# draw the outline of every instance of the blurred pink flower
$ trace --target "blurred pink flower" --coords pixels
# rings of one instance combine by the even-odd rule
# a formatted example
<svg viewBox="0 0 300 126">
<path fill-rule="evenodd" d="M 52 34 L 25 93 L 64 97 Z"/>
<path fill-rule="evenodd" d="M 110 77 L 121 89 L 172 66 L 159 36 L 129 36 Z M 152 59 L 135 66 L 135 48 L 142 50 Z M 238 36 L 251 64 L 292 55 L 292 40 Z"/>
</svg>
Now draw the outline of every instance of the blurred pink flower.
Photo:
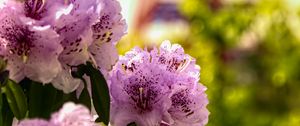
<svg viewBox="0 0 300 126">
<path fill-rule="evenodd" d="M 73 103 L 69 102 L 67 103 L 65 103 L 61 109 L 57 112 L 53 114 L 52 115 L 50 120 L 49 121 L 41 119 L 26 119 L 21 121 L 17 126 L 96 126 L 96 125 L 93 121 L 93 119 L 88 109 L 85 107 L 81 105 L 77 105 Z"/>
</svg>

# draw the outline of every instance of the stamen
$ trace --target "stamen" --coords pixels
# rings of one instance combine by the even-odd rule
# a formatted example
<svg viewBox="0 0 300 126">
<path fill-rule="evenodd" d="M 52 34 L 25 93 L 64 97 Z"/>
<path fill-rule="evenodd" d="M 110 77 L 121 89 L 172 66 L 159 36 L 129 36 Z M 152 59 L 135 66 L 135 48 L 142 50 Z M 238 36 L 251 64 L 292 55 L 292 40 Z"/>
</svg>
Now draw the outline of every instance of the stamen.
<svg viewBox="0 0 300 126">
<path fill-rule="evenodd" d="M 150 64 L 152 61 L 152 55 L 150 55 L 149 60 Z"/>
<path fill-rule="evenodd" d="M 179 72 L 181 72 L 185 70 L 190 63 L 191 61 L 190 57 L 189 59 L 186 60 L 186 58 L 184 61 L 179 67 L 177 70 Z"/>
<path fill-rule="evenodd" d="M 38 1 L 39 0 L 34 0 L 34 3 L 32 11 L 35 12 Z"/>
<path fill-rule="evenodd" d="M 28 55 L 27 57 L 24 53 L 22 56 L 22 59 L 23 63 L 26 63 L 28 59 Z"/>
<path fill-rule="evenodd" d="M 143 88 L 141 86 L 139 89 L 139 99 L 141 102 L 142 107 L 145 108 L 146 108 L 147 103 L 143 100 Z"/>
<path fill-rule="evenodd" d="M 42 0 L 42 4 L 38 10 L 36 11 L 37 13 L 41 12 L 44 7 L 46 3 L 46 0 Z M 38 0 L 36 0 L 36 1 L 37 1 Z"/>
<path fill-rule="evenodd" d="M 139 89 L 139 96 L 141 101 L 143 101 L 143 95 L 142 97 L 143 93 L 143 88 L 141 86 Z"/>
<path fill-rule="evenodd" d="M 24 7 L 26 14 L 26 16 L 36 19 L 38 19 L 38 20 L 42 18 L 42 15 L 41 15 L 45 9 L 46 0 L 25 0 L 27 1 L 23 4 L 25 4 L 25 9 Z"/>
</svg>

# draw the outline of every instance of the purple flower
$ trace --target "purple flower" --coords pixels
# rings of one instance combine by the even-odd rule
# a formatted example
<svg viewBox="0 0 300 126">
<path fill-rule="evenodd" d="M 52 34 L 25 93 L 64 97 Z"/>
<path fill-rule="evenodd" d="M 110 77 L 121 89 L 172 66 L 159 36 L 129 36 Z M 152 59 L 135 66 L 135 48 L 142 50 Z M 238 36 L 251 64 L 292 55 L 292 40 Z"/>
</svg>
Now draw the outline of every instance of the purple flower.
<svg viewBox="0 0 300 126">
<path fill-rule="evenodd" d="M 98 40 L 103 43 L 107 42 L 111 42 L 115 44 L 116 44 L 119 39 L 126 33 L 127 27 L 126 23 L 124 19 L 122 19 L 121 10 L 121 8 L 119 2 L 115 0 L 100 0 L 102 10 L 101 10 L 97 19 L 97 21 L 92 27 L 94 35 L 93 33 L 93 35 L 94 39 Z"/>
<path fill-rule="evenodd" d="M 96 0 L 88 0 L 90 1 L 82 0 L 74 0 L 70 2 L 70 4 L 63 9 L 56 12 L 56 15 L 59 15 L 53 25 L 54 28 L 63 39 L 61 43 L 64 49 L 59 58 L 62 63 L 73 66 L 85 63 L 89 58 L 88 50 L 87 50 L 93 40 L 92 37 L 92 32 L 91 27 L 93 22 L 94 23 L 97 15 L 96 11 L 96 7 L 98 4 Z"/>
<path fill-rule="evenodd" d="M 57 19 L 53 25 L 54 29 L 58 32 L 63 40 L 60 42 L 64 49 L 62 53 L 60 54 L 59 59 L 62 65 L 63 70 L 52 82 L 55 87 L 62 90 L 67 93 L 74 91 L 80 85 L 81 81 L 72 77 L 71 72 L 71 66 L 75 66 L 80 64 L 84 64 L 88 60 L 90 56 L 88 51 L 88 47 L 90 46 L 93 41 L 92 36 L 92 32 L 91 27 L 93 22 L 94 23 L 97 15 L 96 10 L 99 3 L 95 0 L 88 0 L 90 1 L 82 0 L 71 0 L 65 7 L 65 8 L 57 12 Z"/>
<path fill-rule="evenodd" d="M 16 7 L 11 5 L 9 6 L 4 6 L 0 11 L 1 15 L 0 16 L 0 55 L 4 57 L 8 62 L 7 68 L 10 72 L 10 78 L 18 82 L 19 81 L 26 77 L 38 82 L 46 83 L 50 82 L 61 70 L 60 64 L 58 60 L 58 56 L 63 49 L 59 43 L 60 40 L 58 34 L 54 31 L 48 26 L 43 27 L 30 25 L 27 21 L 22 20 L 24 16 Z"/>
<path fill-rule="evenodd" d="M 105 75 L 105 72 L 109 71 L 118 59 L 118 54 L 115 46 L 122 36 L 126 35 L 127 26 L 125 21 L 122 17 L 121 12 L 121 8 L 119 2 L 115 0 L 99 0 L 101 4 L 100 3 L 102 9 L 99 13 L 96 22 L 92 25 L 93 37 L 94 40 L 92 44 L 89 48 L 89 51 L 93 57 L 96 63 L 100 69 Z"/>
<path fill-rule="evenodd" d="M 208 121 L 208 115 L 209 113 L 206 107 L 207 103 L 208 105 L 208 100 L 205 93 L 206 88 L 202 85 L 197 84 L 193 85 L 196 87 L 185 86 L 187 85 L 182 85 L 178 84 L 173 90 L 171 97 L 172 104 L 170 109 L 168 111 L 172 117 L 173 121 L 175 122 L 171 125 L 174 126 L 181 126 L 185 125 L 196 126 L 204 126 Z"/>
<path fill-rule="evenodd" d="M 107 75 L 107 71 L 109 71 L 117 60 L 118 58 L 118 54 L 115 45 L 118 40 L 125 34 L 126 26 L 125 22 L 120 14 L 121 9 L 119 4 L 117 1 L 107 0 L 100 0 L 102 1 L 94 0 L 87 1 L 85 0 L 71 0 L 67 8 L 60 13 L 62 14 L 56 22 L 55 27 L 56 31 L 65 39 L 60 43 L 63 45 L 64 49 L 60 55 L 59 59 L 63 65 L 63 73 L 59 74 L 63 76 L 57 76 L 52 83 L 56 88 L 61 89 L 66 93 L 73 91 L 77 88 L 79 84 L 77 79 L 72 78 L 71 73 L 71 66 L 75 66 L 81 64 L 83 64 L 87 61 L 91 61 L 95 63 L 106 77 Z"/>
<path fill-rule="evenodd" d="M 208 101 L 204 92 L 206 88 L 202 85 L 198 85 L 200 67 L 195 64 L 195 60 L 184 52 L 183 48 L 179 45 L 176 44 L 172 45 L 167 40 L 161 44 L 159 49 L 154 48 L 151 52 L 139 48 L 135 48 L 131 51 L 127 52 L 125 56 L 121 57 L 111 73 L 110 80 L 111 80 L 110 89 L 112 99 L 111 108 L 111 124 L 118 126 L 134 122 L 138 124 L 136 125 L 147 126 L 159 125 L 162 123 L 175 126 L 180 125 L 187 125 L 191 124 L 200 125 L 205 125 L 207 121 L 208 111 L 206 108 Z"/>
<path fill-rule="evenodd" d="M 177 73 L 177 74 L 172 84 L 169 85 L 172 91 L 171 96 L 171 102 L 172 104 L 168 111 L 172 118 L 174 122 L 170 122 L 170 125 L 178 126 L 185 125 L 193 125 L 197 126 L 201 125 L 202 126 L 206 124 L 208 120 L 208 115 L 209 113 L 205 106 L 209 103 L 205 93 L 206 87 L 198 84 L 200 72 L 200 67 L 196 63 L 195 59 L 184 53 L 183 49 L 180 45 L 174 44 L 172 46 L 170 42 L 166 41 L 161 44 L 160 50 L 155 49 L 151 51 L 152 57 L 154 62 L 158 62 L 162 67 L 168 71 Z"/>
<path fill-rule="evenodd" d="M 126 25 L 120 13 L 121 9 L 119 3 L 114 0 L 53 0 L 28 0 L 24 1 L 6 0 L 1 3 L 1 25 L 6 25 L 0 28 L 1 34 L 1 55 L 5 57 L 9 62 L 8 68 L 11 72 L 11 78 L 17 81 L 27 77 L 33 80 L 45 83 L 51 82 L 57 88 L 67 93 L 74 91 L 82 82 L 78 79 L 71 77 L 71 67 L 83 64 L 87 61 L 92 61 L 99 67 L 105 76 L 112 66 L 117 61 L 118 56 L 115 44 L 125 33 Z M 14 56 L 20 53 L 18 57 Z M 10 28 L 14 30 L 6 30 Z M 42 66 L 45 68 L 38 68 Z M 3 13 L 7 11 L 9 13 Z"/>
<path fill-rule="evenodd" d="M 93 37 L 93 41 L 91 45 L 89 46 L 88 50 L 90 54 L 90 58 L 93 63 L 98 67 L 106 79 L 107 77 L 108 79 L 108 73 L 112 68 L 112 67 L 117 61 L 119 56 L 115 45 L 116 45 L 118 40 L 120 40 L 122 36 L 126 34 L 127 26 L 125 21 L 122 17 L 121 12 L 121 8 L 119 2 L 115 0 L 99 0 L 99 5 L 98 7 L 102 9 L 101 10 L 96 12 L 98 13 L 98 14 L 96 22 L 92 25 Z M 76 93 L 80 94 L 83 88 L 83 84 L 81 84 L 78 89 Z M 91 87 L 89 81 L 88 82 L 86 86 Z M 90 90 L 89 88 L 89 92 L 91 93 Z M 110 83 L 109 81 L 106 83 Z"/>
<path fill-rule="evenodd" d="M 118 126 L 135 122 L 139 125 L 144 126 L 153 126 L 157 125 L 161 122 L 163 118 L 168 116 L 167 110 L 170 106 L 170 101 L 168 97 L 170 91 L 167 85 L 164 85 L 170 80 L 164 79 L 170 77 L 163 72 L 165 71 L 158 69 L 157 71 L 156 66 L 149 64 L 144 64 L 135 69 L 132 73 L 122 73 L 119 71 L 115 71 L 116 73 L 112 76 L 111 93 L 112 97 L 111 120 L 111 124 Z M 142 69 L 147 68 L 149 69 Z"/>
<path fill-rule="evenodd" d="M 81 105 L 76 105 L 73 103 L 68 102 L 70 103 L 65 103 L 61 109 L 57 112 L 53 114 L 52 115 L 50 120 L 49 121 L 41 119 L 26 119 L 21 121 L 17 126 L 96 126 L 96 124 L 91 120 L 93 120 L 91 115 L 88 109 L 85 107 Z"/>
</svg>

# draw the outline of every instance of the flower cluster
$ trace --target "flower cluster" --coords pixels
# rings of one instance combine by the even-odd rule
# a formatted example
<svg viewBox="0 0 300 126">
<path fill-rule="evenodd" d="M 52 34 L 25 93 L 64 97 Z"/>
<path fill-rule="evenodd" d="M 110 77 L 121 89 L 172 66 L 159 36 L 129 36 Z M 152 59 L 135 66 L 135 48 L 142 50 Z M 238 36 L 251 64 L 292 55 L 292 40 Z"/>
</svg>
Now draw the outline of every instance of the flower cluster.
<svg viewBox="0 0 300 126">
<path fill-rule="evenodd" d="M 207 123 L 209 113 L 207 109 L 208 100 L 205 93 L 206 87 L 199 83 L 200 68 L 196 63 L 195 59 L 185 53 L 182 47 L 176 44 L 172 45 L 169 41 L 163 42 L 159 48 L 155 48 L 150 51 L 135 48 L 119 58 L 116 48 L 117 43 L 126 31 L 126 23 L 122 18 L 120 4 L 115 0 L 2 0 L 0 4 L 0 57 L 7 62 L 7 71 L 3 71 L 3 78 L 9 76 L 8 84 L 0 84 L 0 100 L 2 100 L 2 93 L 6 95 L 6 99 L 15 117 L 22 121 L 16 126 L 96 126 L 88 109 L 93 110 L 98 114 L 98 121 L 115 126 L 123 126 L 134 122 L 139 126 L 158 126 L 162 125 L 177 126 L 202 126 Z M 35 105 L 35 96 L 43 91 L 47 94 L 38 98 L 50 97 L 55 102 L 62 102 L 71 101 L 89 106 L 89 108 L 71 103 L 66 103 L 61 110 L 53 114 L 49 120 L 39 119 L 25 119 L 29 113 L 43 103 Z M 36 86 L 32 81 L 45 84 L 50 83 L 54 86 Z M 53 87 L 65 92 L 60 95 Z M 54 107 L 50 105 L 46 109 L 50 111 Z M 25 83 L 23 87 L 16 83 Z"/>
<path fill-rule="evenodd" d="M 118 55 L 115 46 L 117 42 L 126 32 L 126 24 L 120 13 L 121 9 L 119 3 L 115 0 L 26 0 L 21 2 L 16 0 L 4 0 L 0 6 L 0 56 L 4 58 L 8 64 L 7 69 L 10 73 L 9 78 L 18 82 L 26 77 L 32 80 L 43 83 L 52 83 L 54 87 L 64 91 L 66 93 L 72 92 L 77 88 L 81 81 L 72 77 L 71 72 L 73 67 L 91 61 L 100 69 L 102 73 L 106 73 L 118 59 Z"/>
<path fill-rule="evenodd" d="M 135 48 L 131 51 L 127 52 L 125 56 L 121 57 L 111 72 L 110 81 L 111 79 L 110 90 L 112 99 L 111 108 L 111 124 L 118 126 L 124 125 L 134 122 L 140 126 L 156 126 L 165 124 L 175 126 L 183 126 L 187 125 L 196 126 L 204 126 L 207 122 L 209 113 L 206 107 L 208 100 L 205 93 L 206 87 L 198 83 L 199 79 L 199 75 L 200 67 L 194 63 L 196 63 L 194 59 L 185 53 L 182 47 L 176 44 L 172 45 L 169 41 L 165 41 L 161 45 L 159 49 L 155 48 L 151 51 L 143 50 L 139 48 Z"/>
<path fill-rule="evenodd" d="M 48 120 L 40 119 L 31 119 L 23 120 L 19 123 L 14 125 L 17 126 L 96 126 L 96 125 L 93 121 L 93 119 L 88 109 L 85 107 L 81 105 L 77 105 L 73 103 L 69 102 L 67 103 L 65 103 L 61 109 L 57 112 L 52 114 L 51 118 L 48 122 Z"/>
</svg>

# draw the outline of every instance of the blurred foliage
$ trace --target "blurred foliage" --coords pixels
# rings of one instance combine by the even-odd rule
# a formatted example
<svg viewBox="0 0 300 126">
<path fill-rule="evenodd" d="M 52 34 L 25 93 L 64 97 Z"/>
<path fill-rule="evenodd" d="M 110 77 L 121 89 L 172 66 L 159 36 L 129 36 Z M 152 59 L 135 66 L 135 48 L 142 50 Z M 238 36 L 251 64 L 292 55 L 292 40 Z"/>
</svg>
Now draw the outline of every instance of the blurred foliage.
<svg viewBox="0 0 300 126">
<path fill-rule="evenodd" d="M 237 0 L 226 1 L 214 0 L 190 0 L 185 2 L 181 7 L 184 14 L 188 19 L 191 32 L 187 38 L 181 43 L 189 54 L 196 58 L 201 67 L 201 82 L 208 87 L 207 91 L 210 102 L 208 107 L 211 113 L 208 126 L 296 126 L 300 125 L 300 92 L 299 94 L 300 84 L 300 13 L 298 6 L 291 6 L 292 0 L 289 4 L 286 0 Z"/>
<path fill-rule="evenodd" d="M 201 66 L 200 82 L 208 87 L 207 93 L 210 101 L 208 106 L 210 113 L 208 126 L 300 126 L 300 20 L 300 4 L 295 0 L 183 0 L 183 3 L 179 5 L 180 10 L 186 19 L 189 29 L 189 33 L 185 37 L 163 38 L 172 40 L 172 42 L 179 43 L 183 46 L 186 52 L 197 59 L 197 63 Z M 123 53 L 135 45 L 148 45 L 142 37 L 138 33 L 127 35 L 127 39 L 119 44 L 119 51 Z"/>
</svg>

